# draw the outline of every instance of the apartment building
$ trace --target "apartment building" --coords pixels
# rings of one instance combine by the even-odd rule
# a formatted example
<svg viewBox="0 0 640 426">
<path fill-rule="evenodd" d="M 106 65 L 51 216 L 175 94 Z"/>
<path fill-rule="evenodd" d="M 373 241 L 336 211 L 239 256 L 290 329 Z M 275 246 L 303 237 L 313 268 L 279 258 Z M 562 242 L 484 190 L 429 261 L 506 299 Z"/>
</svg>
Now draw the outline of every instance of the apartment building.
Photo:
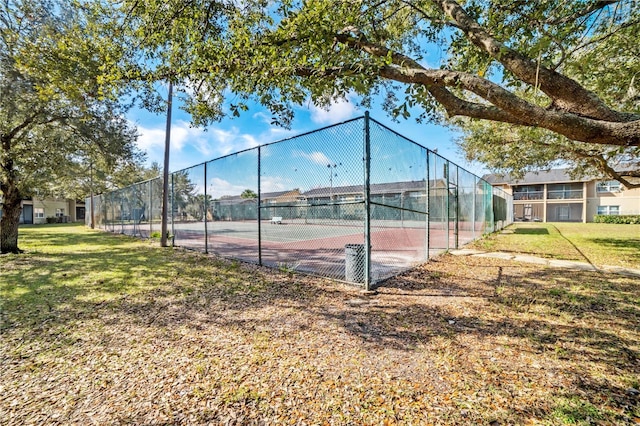
<svg viewBox="0 0 640 426">
<path fill-rule="evenodd" d="M 21 201 L 22 209 L 20 220 L 20 224 L 37 224 L 46 223 L 48 218 L 54 218 L 48 221 L 65 222 L 85 221 L 85 207 L 84 202 L 68 199 L 61 199 L 47 198 L 43 199 L 33 198 L 27 198 Z M 2 200 L 0 196 L 0 217 L 2 217 Z"/>
<path fill-rule="evenodd" d="M 513 195 L 513 203 L 514 221 L 561 222 L 593 222 L 594 215 L 631 215 L 640 214 L 640 189 L 627 189 L 615 180 L 607 180 L 588 178 L 574 179 L 569 176 L 568 169 L 552 169 L 552 170 L 528 173 L 522 178 L 518 179 L 496 174 L 487 175 L 483 178 L 496 187 L 498 187 Z"/>
</svg>

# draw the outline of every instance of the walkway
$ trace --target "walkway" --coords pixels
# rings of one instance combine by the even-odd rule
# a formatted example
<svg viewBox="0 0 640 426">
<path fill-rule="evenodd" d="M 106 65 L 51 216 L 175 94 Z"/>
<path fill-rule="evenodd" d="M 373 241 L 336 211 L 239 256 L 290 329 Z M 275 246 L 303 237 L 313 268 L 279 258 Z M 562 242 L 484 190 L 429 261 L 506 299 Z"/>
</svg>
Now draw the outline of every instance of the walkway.
<svg viewBox="0 0 640 426">
<path fill-rule="evenodd" d="M 493 258 L 545 265 L 549 267 L 560 268 L 579 271 L 591 271 L 609 273 L 613 273 L 631 277 L 636 277 L 640 278 L 640 269 L 628 268 L 613 266 L 604 266 L 598 267 L 589 263 L 583 262 L 551 259 L 547 259 L 529 255 L 513 254 L 502 252 L 487 252 L 471 249 L 462 249 L 458 250 L 451 250 L 450 253 L 456 256 L 468 256 Z"/>
</svg>

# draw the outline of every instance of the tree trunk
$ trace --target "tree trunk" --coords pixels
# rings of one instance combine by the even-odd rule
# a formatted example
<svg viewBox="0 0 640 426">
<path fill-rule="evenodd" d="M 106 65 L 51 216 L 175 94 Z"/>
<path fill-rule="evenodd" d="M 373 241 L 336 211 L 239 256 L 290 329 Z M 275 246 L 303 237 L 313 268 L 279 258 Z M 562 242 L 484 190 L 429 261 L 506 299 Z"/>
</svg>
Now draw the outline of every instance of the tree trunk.
<svg viewBox="0 0 640 426">
<path fill-rule="evenodd" d="M 2 216 L 0 219 L 0 253 L 20 253 L 23 251 L 18 248 L 18 231 L 21 209 L 21 197 L 18 188 L 11 182 L 5 182 L 0 187 L 4 197 L 2 211 Z"/>
</svg>

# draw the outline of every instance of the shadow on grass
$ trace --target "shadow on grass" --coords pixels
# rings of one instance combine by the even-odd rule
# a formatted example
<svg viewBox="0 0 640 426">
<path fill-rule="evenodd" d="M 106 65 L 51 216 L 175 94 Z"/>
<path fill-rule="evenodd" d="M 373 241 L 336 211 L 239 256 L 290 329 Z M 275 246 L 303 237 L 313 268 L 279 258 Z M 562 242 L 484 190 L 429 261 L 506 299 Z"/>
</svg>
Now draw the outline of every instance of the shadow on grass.
<svg viewBox="0 0 640 426">
<path fill-rule="evenodd" d="M 615 250 L 624 252 L 627 257 L 634 263 L 640 264 L 640 238 L 627 238 L 623 239 L 615 238 L 593 238 L 588 240 L 596 244 Z"/>
<path fill-rule="evenodd" d="M 514 234 L 518 234 L 539 235 L 549 235 L 548 229 L 540 227 L 519 227 L 514 230 Z"/>
</svg>

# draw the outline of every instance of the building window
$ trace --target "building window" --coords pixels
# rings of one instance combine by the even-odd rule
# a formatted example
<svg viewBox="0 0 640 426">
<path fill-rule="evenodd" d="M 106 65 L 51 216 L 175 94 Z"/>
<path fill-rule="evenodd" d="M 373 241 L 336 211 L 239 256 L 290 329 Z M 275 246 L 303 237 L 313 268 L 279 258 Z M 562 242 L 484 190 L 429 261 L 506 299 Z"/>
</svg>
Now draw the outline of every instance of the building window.
<svg viewBox="0 0 640 426">
<path fill-rule="evenodd" d="M 608 181 L 604 181 L 598 182 L 596 188 L 597 192 L 620 192 L 621 190 L 621 186 L 620 182 L 614 180 L 610 180 Z"/>
<path fill-rule="evenodd" d="M 55 216 L 58 217 L 63 217 L 65 212 L 64 208 L 58 208 L 57 207 Z"/>
<path fill-rule="evenodd" d="M 620 207 L 618 206 L 598 206 L 597 210 L 597 214 L 600 215 L 619 215 L 620 213 Z"/>
<path fill-rule="evenodd" d="M 44 209 L 42 208 L 35 208 L 34 211 L 34 218 L 37 219 L 44 219 Z"/>
</svg>

